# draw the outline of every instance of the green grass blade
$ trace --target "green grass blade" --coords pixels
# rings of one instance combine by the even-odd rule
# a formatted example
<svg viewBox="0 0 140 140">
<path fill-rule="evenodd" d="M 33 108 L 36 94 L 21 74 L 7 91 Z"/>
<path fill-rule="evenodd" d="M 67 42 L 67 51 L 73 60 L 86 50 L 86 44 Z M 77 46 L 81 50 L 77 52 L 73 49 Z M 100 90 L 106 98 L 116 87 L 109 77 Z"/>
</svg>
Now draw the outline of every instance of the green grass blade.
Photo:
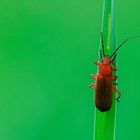
<svg viewBox="0 0 140 140">
<path fill-rule="evenodd" d="M 116 102 L 114 97 L 113 100 L 112 106 L 110 110 L 106 112 L 101 112 L 95 108 L 94 125 L 94 140 L 114 140 L 115 138 L 115 122 L 116 106 Z M 116 48 L 115 31 L 114 7 L 114 0 L 104 0 L 103 20 L 102 23 L 102 30 L 104 42 L 104 45 L 105 55 L 111 55 L 115 49 Z M 100 46 L 101 48 L 101 45 Z"/>
</svg>

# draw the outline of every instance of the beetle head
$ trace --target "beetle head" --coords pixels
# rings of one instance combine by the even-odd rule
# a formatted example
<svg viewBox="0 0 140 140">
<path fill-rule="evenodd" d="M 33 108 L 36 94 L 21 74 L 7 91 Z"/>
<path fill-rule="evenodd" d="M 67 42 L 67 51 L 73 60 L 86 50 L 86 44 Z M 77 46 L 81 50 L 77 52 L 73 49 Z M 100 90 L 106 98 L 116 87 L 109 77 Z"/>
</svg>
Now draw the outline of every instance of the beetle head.
<svg viewBox="0 0 140 140">
<path fill-rule="evenodd" d="M 110 65 L 110 57 L 109 56 L 105 56 L 105 57 L 102 64 L 105 65 Z"/>
</svg>

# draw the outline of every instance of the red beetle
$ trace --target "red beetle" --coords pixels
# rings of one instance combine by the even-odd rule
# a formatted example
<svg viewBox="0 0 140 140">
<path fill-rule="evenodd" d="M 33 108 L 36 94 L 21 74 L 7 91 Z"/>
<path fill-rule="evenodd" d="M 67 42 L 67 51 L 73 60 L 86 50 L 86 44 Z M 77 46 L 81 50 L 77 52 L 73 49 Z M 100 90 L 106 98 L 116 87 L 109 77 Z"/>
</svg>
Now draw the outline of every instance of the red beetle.
<svg viewBox="0 0 140 140">
<path fill-rule="evenodd" d="M 116 98 L 119 103 L 120 93 L 120 92 L 113 86 L 118 84 L 114 83 L 115 79 L 116 81 L 117 76 L 115 75 L 113 75 L 113 71 L 115 71 L 117 70 L 114 64 L 114 61 L 117 55 L 117 52 L 120 47 L 128 40 L 135 37 L 140 37 L 140 36 L 135 36 L 127 38 L 124 42 L 120 45 L 119 46 L 111 56 L 106 56 L 104 52 L 104 48 L 103 39 L 102 33 L 101 32 L 102 48 L 102 53 L 101 52 L 100 50 L 100 58 L 96 61 L 93 63 L 99 67 L 98 72 L 97 74 L 89 76 L 91 77 L 91 78 L 96 80 L 96 81 L 92 83 L 88 88 L 95 87 L 95 94 L 94 98 L 95 102 L 95 106 L 102 112 L 108 111 L 111 107 L 112 103 L 113 92 L 115 91 L 117 92 L 119 96 Z M 99 59 L 100 61 L 99 63 L 98 61 Z M 103 56 L 102 58 L 102 54 L 103 53 Z"/>
</svg>

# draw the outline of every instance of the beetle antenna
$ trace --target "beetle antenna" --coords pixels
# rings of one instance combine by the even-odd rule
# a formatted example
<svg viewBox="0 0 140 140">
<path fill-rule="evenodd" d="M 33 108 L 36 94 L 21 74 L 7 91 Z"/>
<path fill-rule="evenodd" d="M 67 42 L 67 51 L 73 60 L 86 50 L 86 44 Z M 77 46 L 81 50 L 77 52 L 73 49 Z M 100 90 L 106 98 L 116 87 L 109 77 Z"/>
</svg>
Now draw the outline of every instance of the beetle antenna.
<svg viewBox="0 0 140 140">
<path fill-rule="evenodd" d="M 104 46 L 103 33 L 101 32 L 100 31 L 102 45 L 103 56 L 105 57 Z"/>
<path fill-rule="evenodd" d="M 110 57 L 110 58 L 114 56 L 117 52 L 128 40 L 133 38 L 140 37 L 140 36 L 136 35 L 138 36 L 132 36 L 125 39 L 118 47 L 115 51 Z"/>
</svg>

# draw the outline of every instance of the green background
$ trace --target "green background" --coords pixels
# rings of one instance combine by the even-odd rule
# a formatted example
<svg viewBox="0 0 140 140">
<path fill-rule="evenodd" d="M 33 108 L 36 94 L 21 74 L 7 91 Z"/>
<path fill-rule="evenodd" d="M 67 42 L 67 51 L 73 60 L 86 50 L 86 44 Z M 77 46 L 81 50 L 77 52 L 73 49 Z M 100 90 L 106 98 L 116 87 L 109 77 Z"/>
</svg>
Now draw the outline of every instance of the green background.
<svg viewBox="0 0 140 140">
<path fill-rule="evenodd" d="M 101 28 L 102 16 L 102 10 L 103 0 L 58 0 L 26 0 L 22 1 L 14 0 L 6 0 L 0 2 L 0 139 L 3 140 L 85 140 L 93 140 L 93 135 L 94 113 L 93 89 L 88 89 L 88 85 L 93 81 L 88 77 L 92 73 L 96 73 L 97 68 L 92 62 L 98 58 L 98 49 L 100 36 L 99 33 Z M 121 102 L 117 104 L 116 131 L 116 140 L 125 140 L 140 139 L 140 92 L 139 88 L 140 70 L 140 39 L 137 38 L 130 41 L 120 49 L 118 56 L 118 88 L 122 94 L 121 98 Z M 130 1 L 126 0 L 115 0 L 117 44 L 120 44 L 126 37 L 140 33 L 139 0 Z"/>
</svg>

